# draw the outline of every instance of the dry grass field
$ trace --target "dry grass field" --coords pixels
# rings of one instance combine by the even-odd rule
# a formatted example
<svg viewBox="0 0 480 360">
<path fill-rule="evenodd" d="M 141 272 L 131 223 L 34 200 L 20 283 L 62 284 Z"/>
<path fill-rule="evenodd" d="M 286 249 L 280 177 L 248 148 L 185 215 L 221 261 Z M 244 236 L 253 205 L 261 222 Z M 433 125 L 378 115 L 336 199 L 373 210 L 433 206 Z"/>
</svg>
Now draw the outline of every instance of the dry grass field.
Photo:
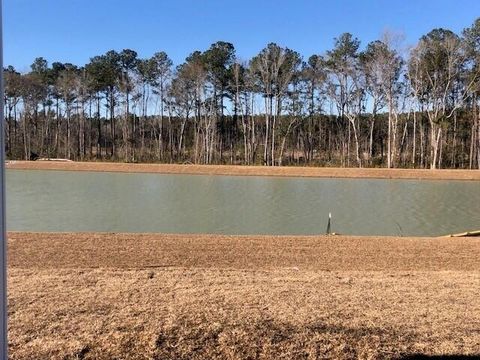
<svg viewBox="0 0 480 360">
<path fill-rule="evenodd" d="M 354 359 L 476 357 L 480 351 L 480 238 L 302 237 L 232 236 L 136 234 L 81 234 L 9 233 L 9 342 L 11 359 Z"/>
<path fill-rule="evenodd" d="M 422 169 L 397 169 L 375 168 L 351 168 L 317 167 L 278 167 L 223 165 L 189 165 L 167 164 L 141 164 L 97 162 L 72 162 L 50 161 L 9 161 L 5 166 L 10 169 L 39 170 L 97 171 L 104 172 L 126 172 L 149 173 L 178 174 L 211 175 L 252 176 L 312 177 L 325 178 L 369 178 L 392 179 L 419 179 L 442 180 L 480 180 L 480 170 L 442 169 L 438 170 Z"/>
</svg>

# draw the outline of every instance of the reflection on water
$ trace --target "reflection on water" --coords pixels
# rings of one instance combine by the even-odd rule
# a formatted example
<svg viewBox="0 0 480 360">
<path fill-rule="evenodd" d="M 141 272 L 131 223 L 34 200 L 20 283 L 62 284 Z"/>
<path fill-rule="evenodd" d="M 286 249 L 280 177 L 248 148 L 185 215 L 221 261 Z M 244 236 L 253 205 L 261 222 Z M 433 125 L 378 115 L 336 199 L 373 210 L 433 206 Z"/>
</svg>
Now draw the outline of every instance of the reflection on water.
<svg viewBox="0 0 480 360">
<path fill-rule="evenodd" d="M 480 183 L 464 181 L 435 181 L 352 179 L 325 179 L 180 175 L 140 174 L 7 170 L 7 224 L 10 231 L 92 231 L 125 232 L 204 233 L 239 234 L 320 234 L 325 232 L 329 212 L 333 213 L 332 230 L 344 234 L 375 235 L 422 235 L 431 236 L 480 229 Z"/>
</svg>

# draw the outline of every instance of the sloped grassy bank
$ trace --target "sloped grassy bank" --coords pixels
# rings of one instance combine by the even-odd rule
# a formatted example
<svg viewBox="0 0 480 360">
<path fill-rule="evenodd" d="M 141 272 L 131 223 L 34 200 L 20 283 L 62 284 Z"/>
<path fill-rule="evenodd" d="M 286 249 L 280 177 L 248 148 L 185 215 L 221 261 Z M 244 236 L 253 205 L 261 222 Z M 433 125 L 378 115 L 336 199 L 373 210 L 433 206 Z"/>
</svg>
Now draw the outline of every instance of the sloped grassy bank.
<svg viewBox="0 0 480 360">
<path fill-rule="evenodd" d="M 9 344 L 11 359 L 236 359 L 397 358 L 422 354 L 433 355 L 480 355 L 480 238 L 468 238 L 306 237 L 79 233 L 9 233 Z"/>
</svg>

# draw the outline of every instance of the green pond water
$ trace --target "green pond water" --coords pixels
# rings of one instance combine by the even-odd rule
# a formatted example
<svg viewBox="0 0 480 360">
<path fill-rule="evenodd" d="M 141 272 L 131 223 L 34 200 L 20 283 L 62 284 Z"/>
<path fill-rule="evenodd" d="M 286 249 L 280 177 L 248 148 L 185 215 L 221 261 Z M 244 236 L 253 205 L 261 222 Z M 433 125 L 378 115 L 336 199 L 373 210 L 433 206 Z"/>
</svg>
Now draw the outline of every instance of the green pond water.
<svg viewBox="0 0 480 360">
<path fill-rule="evenodd" d="M 75 231 L 191 233 L 244 234 L 325 234 L 329 211 L 332 213 L 332 231 L 343 234 L 374 235 L 433 236 L 480 229 L 480 181 L 454 181 L 286 178 L 120 173 L 7 170 L 7 228 L 12 231 Z"/>
</svg>

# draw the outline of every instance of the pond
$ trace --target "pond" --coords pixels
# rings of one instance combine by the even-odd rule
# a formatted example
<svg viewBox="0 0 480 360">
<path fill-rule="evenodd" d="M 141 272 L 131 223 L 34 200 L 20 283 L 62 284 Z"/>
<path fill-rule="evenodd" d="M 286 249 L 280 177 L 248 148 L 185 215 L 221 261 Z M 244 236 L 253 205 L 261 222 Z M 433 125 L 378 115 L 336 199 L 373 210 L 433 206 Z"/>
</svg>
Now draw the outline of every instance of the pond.
<svg viewBox="0 0 480 360">
<path fill-rule="evenodd" d="M 433 236 L 480 229 L 480 183 L 473 181 L 454 181 L 292 178 L 118 173 L 51 171 L 7 170 L 7 227 L 9 231 L 107 232 L 215 233 L 220 234 L 323 234 L 326 230 L 328 214 L 332 212 L 332 231 L 343 234 L 370 235 Z"/>
</svg>

